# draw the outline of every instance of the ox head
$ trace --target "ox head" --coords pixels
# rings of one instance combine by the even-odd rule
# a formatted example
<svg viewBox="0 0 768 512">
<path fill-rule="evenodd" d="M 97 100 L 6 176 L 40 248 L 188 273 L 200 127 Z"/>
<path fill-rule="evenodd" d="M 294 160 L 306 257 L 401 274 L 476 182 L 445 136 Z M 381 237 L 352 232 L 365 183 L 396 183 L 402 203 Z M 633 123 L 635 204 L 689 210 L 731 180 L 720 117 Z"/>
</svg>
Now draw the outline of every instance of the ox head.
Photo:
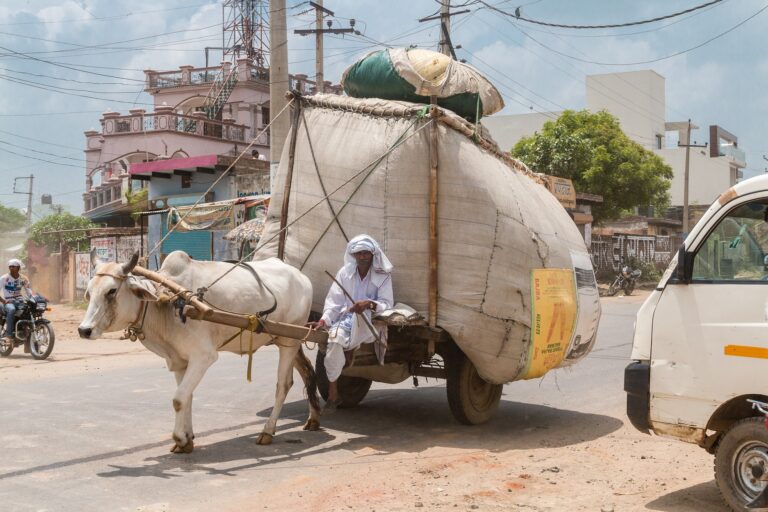
<svg viewBox="0 0 768 512">
<path fill-rule="evenodd" d="M 151 283 L 145 280 L 141 280 L 130 274 L 138 262 L 138 255 L 136 252 L 129 262 L 123 264 L 115 263 L 106 263 L 99 266 L 94 277 L 90 280 L 84 297 L 89 301 L 85 316 L 78 328 L 78 332 L 81 338 L 90 339 L 98 338 L 102 333 L 123 330 L 136 321 L 141 309 L 141 301 L 157 301 L 155 290 Z"/>
</svg>

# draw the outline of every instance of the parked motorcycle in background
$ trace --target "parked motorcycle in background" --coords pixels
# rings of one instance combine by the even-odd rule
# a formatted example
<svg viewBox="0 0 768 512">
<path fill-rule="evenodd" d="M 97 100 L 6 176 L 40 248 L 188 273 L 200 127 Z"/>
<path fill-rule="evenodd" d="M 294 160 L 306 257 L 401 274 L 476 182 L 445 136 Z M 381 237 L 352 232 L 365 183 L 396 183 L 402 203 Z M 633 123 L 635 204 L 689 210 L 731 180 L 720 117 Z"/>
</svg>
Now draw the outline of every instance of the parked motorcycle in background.
<svg viewBox="0 0 768 512">
<path fill-rule="evenodd" d="M 622 265 L 620 271 L 613 282 L 609 285 L 608 294 L 610 296 L 614 296 L 619 290 L 623 290 L 625 295 L 631 295 L 634 290 L 637 281 L 642 274 L 642 271 L 638 269 L 633 270 L 629 265 Z"/>
<path fill-rule="evenodd" d="M 8 357 L 15 348 L 21 345 L 28 346 L 29 351 L 34 359 L 46 359 L 52 352 L 55 339 L 55 335 L 49 320 L 43 318 L 43 314 L 48 310 L 46 298 L 36 294 L 31 298 L 21 299 L 16 302 L 17 309 L 15 314 L 16 318 L 13 342 L 5 338 L 0 338 L 0 357 Z M 0 308 L 0 325 L 5 324 L 5 311 Z"/>
</svg>

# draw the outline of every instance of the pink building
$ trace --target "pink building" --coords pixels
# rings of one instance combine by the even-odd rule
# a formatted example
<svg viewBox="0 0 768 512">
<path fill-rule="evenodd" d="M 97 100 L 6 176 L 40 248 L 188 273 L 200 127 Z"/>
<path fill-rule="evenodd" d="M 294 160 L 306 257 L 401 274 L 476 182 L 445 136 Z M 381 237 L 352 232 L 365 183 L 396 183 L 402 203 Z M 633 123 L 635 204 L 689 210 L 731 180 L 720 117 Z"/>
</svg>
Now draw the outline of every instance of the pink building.
<svg viewBox="0 0 768 512">
<path fill-rule="evenodd" d="M 172 158 L 186 158 L 208 155 L 237 156 L 256 138 L 249 152 L 258 151 L 252 156 L 269 160 L 269 132 L 260 133 L 269 122 L 269 70 L 257 67 L 250 59 L 240 58 L 235 63 L 225 62 L 218 67 L 198 68 L 185 65 L 174 71 L 145 70 L 146 83 L 145 91 L 153 96 L 154 109 L 150 112 L 142 108 L 131 109 L 125 114 L 109 111 L 104 113 L 100 121 L 102 131 L 86 130 L 86 191 L 83 195 L 85 218 L 111 226 L 134 226 L 127 194 L 135 194 L 147 186 L 148 181 L 132 179 L 128 171 L 132 164 Z M 308 95 L 314 92 L 315 84 L 304 75 L 291 75 L 289 87 Z M 341 93 L 341 88 L 326 82 L 325 92 Z"/>
</svg>

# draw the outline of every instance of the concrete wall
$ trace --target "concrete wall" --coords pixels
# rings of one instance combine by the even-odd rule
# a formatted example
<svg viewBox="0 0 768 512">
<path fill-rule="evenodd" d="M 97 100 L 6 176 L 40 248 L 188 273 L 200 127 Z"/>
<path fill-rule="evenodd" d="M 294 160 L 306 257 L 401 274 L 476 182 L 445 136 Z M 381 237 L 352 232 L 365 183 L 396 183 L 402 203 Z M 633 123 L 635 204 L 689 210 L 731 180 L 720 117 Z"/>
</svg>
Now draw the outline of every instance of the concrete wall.
<svg viewBox="0 0 768 512">
<path fill-rule="evenodd" d="M 707 149 L 697 148 L 691 148 L 690 154 L 689 177 L 689 205 L 709 205 L 724 191 L 733 185 L 729 162 L 725 157 L 711 158 L 706 154 Z M 674 175 L 670 189 L 671 205 L 676 206 L 683 205 L 684 186 L 685 150 L 681 148 L 675 148 L 656 151 L 673 169 Z"/>
<path fill-rule="evenodd" d="M 586 76 L 586 108 L 593 112 L 605 110 L 618 118 L 623 131 L 631 138 L 648 149 L 657 149 L 657 136 L 661 136 L 662 148 L 665 134 L 665 79 L 653 70 L 639 71 Z"/>
<path fill-rule="evenodd" d="M 555 120 L 560 114 L 560 112 L 554 112 L 545 114 L 535 113 L 517 115 L 491 116 L 482 119 L 480 123 L 488 129 L 502 151 L 509 152 L 521 138 L 529 136 L 536 132 L 541 130 L 546 121 Z"/>
</svg>

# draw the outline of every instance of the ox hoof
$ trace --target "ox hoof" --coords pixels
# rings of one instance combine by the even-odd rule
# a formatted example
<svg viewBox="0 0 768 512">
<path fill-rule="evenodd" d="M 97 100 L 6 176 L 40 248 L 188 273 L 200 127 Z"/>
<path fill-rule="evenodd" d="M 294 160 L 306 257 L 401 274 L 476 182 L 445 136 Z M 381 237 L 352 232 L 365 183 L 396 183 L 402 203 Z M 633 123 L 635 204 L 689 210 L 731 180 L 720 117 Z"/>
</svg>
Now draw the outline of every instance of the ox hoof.
<svg viewBox="0 0 768 512">
<path fill-rule="evenodd" d="M 257 438 L 256 440 L 256 444 L 261 445 L 267 445 L 271 444 L 273 439 L 273 435 L 266 433 L 262 432 Z"/>
<path fill-rule="evenodd" d="M 320 430 L 320 424 L 318 420 L 313 419 L 309 419 L 305 424 L 303 427 L 303 430 L 310 431 L 315 431 Z"/>
<path fill-rule="evenodd" d="M 183 447 L 178 444 L 174 444 L 170 451 L 172 453 L 176 453 L 178 454 L 183 453 L 187 454 L 192 452 L 194 449 L 194 442 L 190 439 Z"/>
</svg>

